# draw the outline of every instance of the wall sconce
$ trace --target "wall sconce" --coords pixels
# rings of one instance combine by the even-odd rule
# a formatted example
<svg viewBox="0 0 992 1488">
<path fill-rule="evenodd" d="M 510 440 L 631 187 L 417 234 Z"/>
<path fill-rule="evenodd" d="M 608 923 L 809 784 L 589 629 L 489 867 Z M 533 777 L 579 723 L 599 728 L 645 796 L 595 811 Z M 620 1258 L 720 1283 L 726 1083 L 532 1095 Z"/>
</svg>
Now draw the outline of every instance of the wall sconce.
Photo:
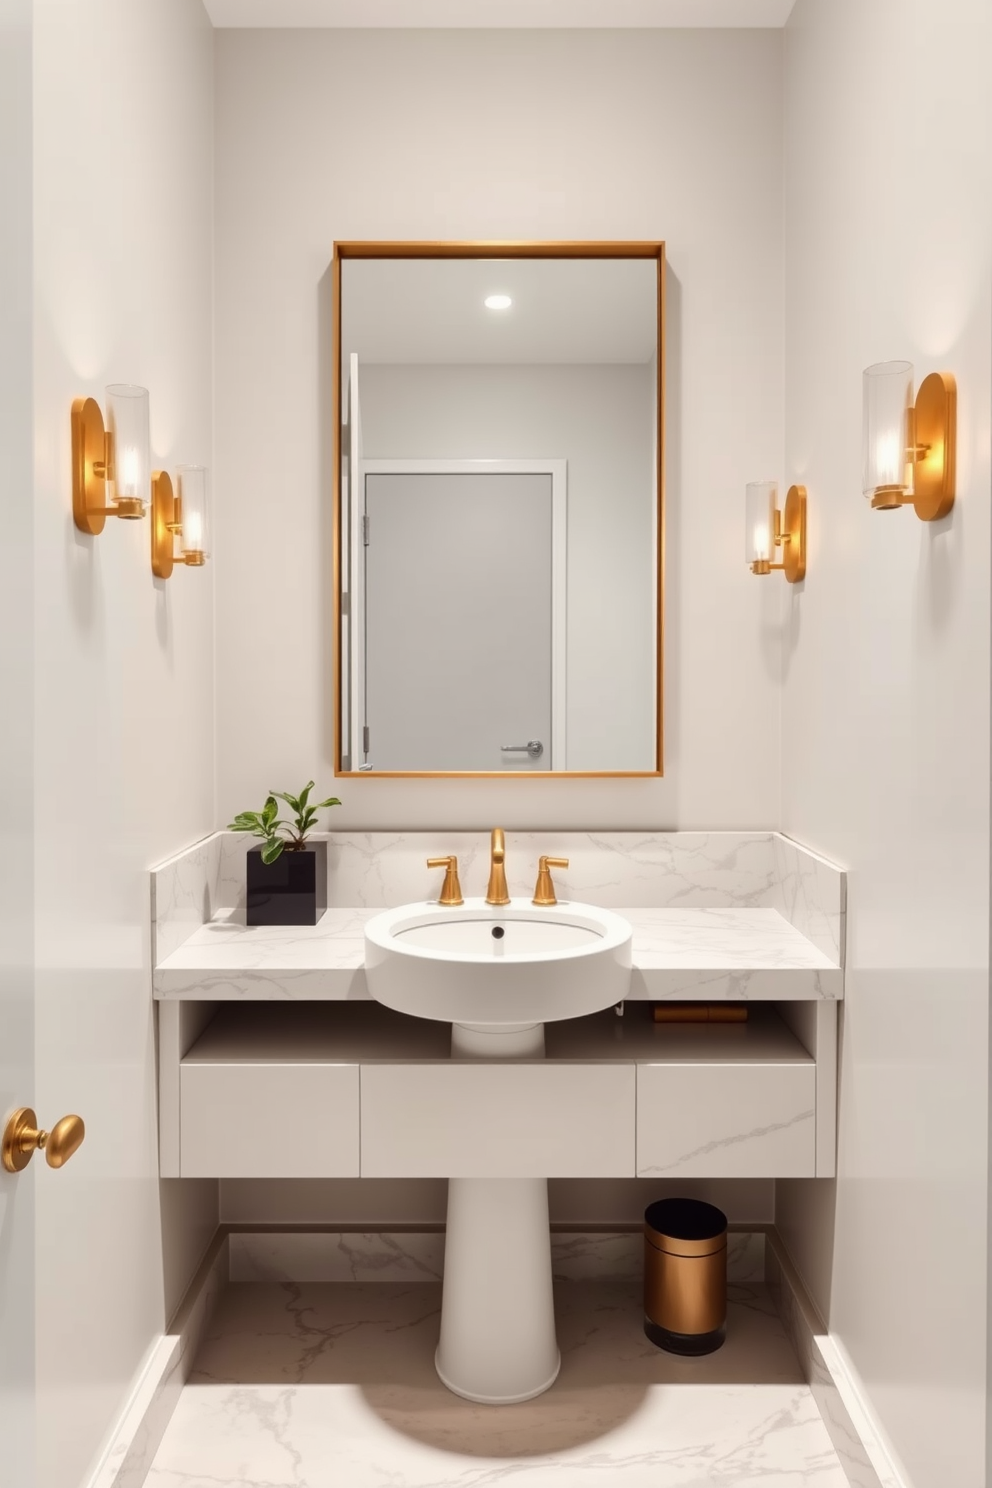
<svg viewBox="0 0 992 1488">
<path fill-rule="evenodd" d="M 205 466 L 185 465 L 177 469 L 178 494 L 174 494 L 170 476 L 164 471 L 155 472 L 152 477 L 152 569 L 156 577 L 166 579 L 170 578 L 175 562 L 196 567 L 205 565 L 208 554 L 207 472 Z M 176 553 L 176 539 L 180 549 Z"/>
<path fill-rule="evenodd" d="M 71 410 L 73 515 L 76 528 L 90 535 L 99 535 L 108 516 L 130 519 L 142 519 L 151 500 L 150 475 L 149 391 L 136 385 L 120 384 L 106 387 L 107 419 L 106 427 L 98 402 L 91 398 L 75 399 Z"/>
<path fill-rule="evenodd" d="M 783 512 L 778 509 L 778 490 L 776 482 L 748 483 L 746 490 L 746 560 L 754 574 L 765 575 L 777 570 L 783 571 L 788 582 L 795 583 L 803 579 L 806 571 L 806 487 L 799 485 L 789 487 Z M 782 562 L 772 562 L 776 547 L 781 549 Z"/>
<path fill-rule="evenodd" d="M 945 516 L 954 504 L 955 490 L 956 429 L 956 384 L 952 375 L 934 372 L 925 378 L 913 402 L 913 365 L 907 361 L 893 361 L 873 365 L 864 370 L 864 468 L 863 491 L 874 509 L 889 510 L 912 503 L 920 520 L 933 521 Z"/>
</svg>

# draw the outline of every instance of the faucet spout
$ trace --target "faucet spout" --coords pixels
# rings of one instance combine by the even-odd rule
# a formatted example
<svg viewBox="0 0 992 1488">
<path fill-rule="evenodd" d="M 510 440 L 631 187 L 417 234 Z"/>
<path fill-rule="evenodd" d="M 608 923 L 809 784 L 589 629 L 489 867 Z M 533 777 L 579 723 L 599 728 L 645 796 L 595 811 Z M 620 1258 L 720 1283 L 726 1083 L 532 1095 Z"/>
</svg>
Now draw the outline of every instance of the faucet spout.
<svg viewBox="0 0 992 1488">
<path fill-rule="evenodd" d="M 491 868 L 486 898 L 486 903 L 497 906 L 503 906 L 510 903 L 504 867 L 505 853 L 505 838 L 502 828 L 494 828 L 491 835 Z"/>
</svg>

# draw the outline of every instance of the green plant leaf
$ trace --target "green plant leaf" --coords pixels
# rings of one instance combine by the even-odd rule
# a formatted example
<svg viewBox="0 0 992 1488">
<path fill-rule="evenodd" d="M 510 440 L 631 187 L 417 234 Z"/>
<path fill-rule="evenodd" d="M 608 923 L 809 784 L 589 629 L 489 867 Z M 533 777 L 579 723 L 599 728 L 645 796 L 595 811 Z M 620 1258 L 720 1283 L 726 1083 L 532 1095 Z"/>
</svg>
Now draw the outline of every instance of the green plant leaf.
<svg viewBox="0 0 992 1488">
<path fill-rule="evenodd" d="M 272 793 L 280 799 L 284 800 L 290 807 L 297 814 L 300 808 L 298 798 L 288 793 L 278 792 Z"/>
<path fill-rule="evenodd" d="M 314 781 L 310 780 L 302 790 L 298 799 L 298 809 L 301 813 L 306 808 L 310 792 L 314 787 Z"/>
<path fill-rule="evenodd" d="M 261 856 L 263 863 L 268 865 L 273 863 L 281 856 L 285 845 L 282 839 L 277 837 L 273 837 L 266 841 L 261 850 Z"/>
<path fill-rule="evenodd" d="M 317 804 L 316 810 L 342 804 L 338 798 L 329 798 Z"/>
<path fill-rule="evenodd" d="M 274 796 L 270 793 L 266 800 L 261 816 L 264 824 L 269 825 L 275 823 L 278 815 L 278 807 Z"/>
<path fill-rule="evenodd" d="M 228 826 L 227 830 L 244 832 L 256 830 L 260 824 L 260 819 L 257 813 L 251 812 L 239 813 Z"/>
</svg>

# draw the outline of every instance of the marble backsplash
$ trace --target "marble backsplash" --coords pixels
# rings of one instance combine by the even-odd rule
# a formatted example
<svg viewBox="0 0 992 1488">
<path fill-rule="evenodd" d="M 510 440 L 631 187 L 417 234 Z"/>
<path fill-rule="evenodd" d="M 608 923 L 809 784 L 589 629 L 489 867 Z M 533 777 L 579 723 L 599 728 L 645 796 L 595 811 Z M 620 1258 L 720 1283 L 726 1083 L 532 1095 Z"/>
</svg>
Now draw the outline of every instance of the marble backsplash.
<svg viewBox="0 0 992 1488">
<path fill-rule="evenodd" d="M 511 896 L 531 895 L 540 853 L 569 857 L 570 868 L 554 873 L 560 897 L 591 901 L 605 908 L 773 908 L 838 965 L 842 964 L 845 911 L 844 871 L 778 833 L 506 832 L 507 876 Z M 435 832 L 328 833 L 328 903 L 340 907 L 382 908 L 435 897 L 442 874 L 425 866 L 427 856 L 457 854 L 463 891 L 469 897 L 485 893 L 489 863 L 489 833 L 441 831 Z M 156 965 L 221 910 L 238 908 L 244 902 L 244 858 L 251 841 L 225 830 L 212 835 L 152 870 L 153 955 Z"/>
</svg>

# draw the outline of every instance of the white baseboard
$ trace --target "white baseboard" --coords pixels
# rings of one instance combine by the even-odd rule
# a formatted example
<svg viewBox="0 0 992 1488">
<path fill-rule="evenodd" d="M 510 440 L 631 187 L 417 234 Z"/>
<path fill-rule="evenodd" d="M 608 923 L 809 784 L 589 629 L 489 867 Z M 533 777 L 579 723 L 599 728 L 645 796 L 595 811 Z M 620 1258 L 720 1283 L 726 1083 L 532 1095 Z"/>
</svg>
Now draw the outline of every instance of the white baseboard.
<svg viewBox="0 0 992 1488">
<path fill-rule="evenodd" d="M 913 1488 L 896 1464 L 841 1348 L 828 1332 L 777 1231 L 771 1226 L 767 1232 L 766 1279 L 811 1389 L 818 1408 L 852 1488 Z"/>
<path fill-rule="evenodd" d="M 87 1484 L 87 1488 L 141 1488 L 177 1403 L 217 1301 L 228 1280 L 228 1238 L 226 1233 L 218 1230 L 167 1331 L 153 1348 L 111 1433 L 108 1446 Z"/>
</svg>

